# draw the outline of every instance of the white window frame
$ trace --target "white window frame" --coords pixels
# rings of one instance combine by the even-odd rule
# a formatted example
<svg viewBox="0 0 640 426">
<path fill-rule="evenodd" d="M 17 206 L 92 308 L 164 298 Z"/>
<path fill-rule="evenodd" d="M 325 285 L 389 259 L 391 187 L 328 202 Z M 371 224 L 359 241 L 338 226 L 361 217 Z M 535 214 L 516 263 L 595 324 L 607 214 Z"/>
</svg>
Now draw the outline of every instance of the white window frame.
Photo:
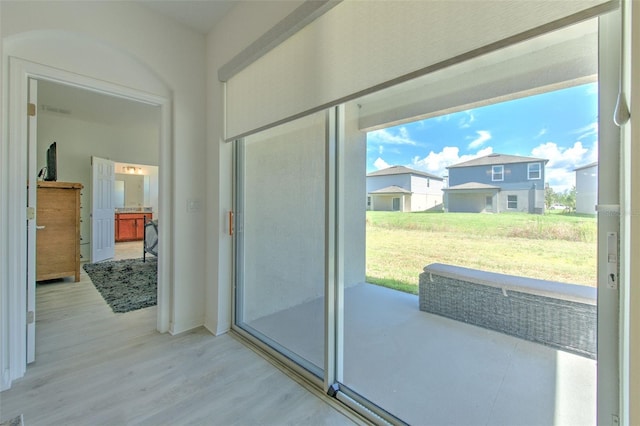
<svg viewBox="0 0 640 426">
<path fill-rule="evenodd" d="M 492 172 L 492 181 L 504 181 L 504 165 L 493 165 L 491 170 Z M 500 174 L 500 179 L 496 178 L 496 175 Z M 496 172 L 497 167 L 498 169 L 499 167 L 500 171 L 501 172 Z"/>
<path fill-rule="evenodd" d="M 517 209 L 518 207 L 518 197 L 519 196 L 511 194 L 513 195 L 507 195 L 507 209 Z M 510 204 L 514 201 L 510 200 L 511 197 L 515 197 L 515 207 L 511 207 L 511 205 Z"/>
<path fill-rule="evenodd" d="M 540 180 L 542 177 L 542 167 L 541 163 L 529 163 L 527 166 L 527 170 L 528 180 Z M 532 173 L 532 166 L 534 166 L 537 165 L 538 167 L 537 174 L 538 172 L 538 177 L 531 177 Z"/>
</svg>

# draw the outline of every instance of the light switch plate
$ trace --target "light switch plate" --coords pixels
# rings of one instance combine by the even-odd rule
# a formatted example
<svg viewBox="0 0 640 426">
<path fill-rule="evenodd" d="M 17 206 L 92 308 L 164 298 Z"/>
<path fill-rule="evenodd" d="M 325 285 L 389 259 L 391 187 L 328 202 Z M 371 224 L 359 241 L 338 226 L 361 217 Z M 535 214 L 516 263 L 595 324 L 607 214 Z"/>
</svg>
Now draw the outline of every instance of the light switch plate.
<svg viewBox="0 0 640 426">
<path fill-rule="evenodd" d="M 201 200 L 199 199 L 189 199 L 191 200 L 187 200 L 187 212 L 191 213 L 196 212 L 201 210 Z"/>
</svg>

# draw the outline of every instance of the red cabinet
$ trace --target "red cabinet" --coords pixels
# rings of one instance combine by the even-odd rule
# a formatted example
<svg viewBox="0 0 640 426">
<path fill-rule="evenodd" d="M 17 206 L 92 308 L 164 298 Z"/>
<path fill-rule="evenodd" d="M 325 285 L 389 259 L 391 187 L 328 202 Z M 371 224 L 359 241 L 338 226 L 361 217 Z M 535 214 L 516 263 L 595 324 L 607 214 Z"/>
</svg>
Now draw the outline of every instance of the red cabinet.
<svg viewBox="0 0 640 426">
<path fill-rule="evenodd" d="M 115 241 L 117 242 L 143 240 L 144 236 L 145 217 L 147 221 L 154 219 L 152 213 L 148 212 L 144 213 L 116 213 L 115 218 Z"/>
</svg>

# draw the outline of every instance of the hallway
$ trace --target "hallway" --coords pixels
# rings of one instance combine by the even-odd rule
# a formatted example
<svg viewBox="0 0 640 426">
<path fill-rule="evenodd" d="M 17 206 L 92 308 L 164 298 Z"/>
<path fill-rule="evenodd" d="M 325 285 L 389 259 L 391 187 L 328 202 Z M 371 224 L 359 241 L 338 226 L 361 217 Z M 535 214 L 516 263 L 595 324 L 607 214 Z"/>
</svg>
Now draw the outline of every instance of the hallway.
<svg viewBox="0 0 640 426">
<path fill-rule="evenodd" d="M 86 273 L 82 271 L 79 283 L 62 280 L 39 285 L 37 291 L 36 361 L 28 366 L 25 378 L 15 382 L 11 389 L 0 394 L 0 422 L 24 414 L 24 423 L 30 426 L 58 424 L 90 425 L 169 424 L 329 424 L 333 425 L 352 424 L 350 420 L 261 357 L 228 334 L 215 337 L 203 328 L 175 336 L 155 332 L 156 307 L 148 308 L 123 314 L 114 314 L 91 283 Z"/>
</svg>

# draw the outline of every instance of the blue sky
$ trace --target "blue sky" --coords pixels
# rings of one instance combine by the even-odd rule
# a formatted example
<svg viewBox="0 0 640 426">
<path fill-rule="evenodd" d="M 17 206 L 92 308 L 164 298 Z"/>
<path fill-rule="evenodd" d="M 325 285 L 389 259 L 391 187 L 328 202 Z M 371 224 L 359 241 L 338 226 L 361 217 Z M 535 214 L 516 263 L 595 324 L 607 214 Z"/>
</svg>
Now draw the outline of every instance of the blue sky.
<svg viewBox="0 0 640 426">
<path fill-rule="evenodd" d="M 367 173 L 394 165 L 400 165 L 442 176 L 447 174 L 446 166 L 493 153 L 527 156 L 548 159 L 546 169 L 547 183 L 557 192 L 568 190 L 575 184 L 575 168 L 597 161 L 598 126 L 597 121 L 597 82 L 557 91 L 405 124 L 367 133 Z"/>
</svg>

